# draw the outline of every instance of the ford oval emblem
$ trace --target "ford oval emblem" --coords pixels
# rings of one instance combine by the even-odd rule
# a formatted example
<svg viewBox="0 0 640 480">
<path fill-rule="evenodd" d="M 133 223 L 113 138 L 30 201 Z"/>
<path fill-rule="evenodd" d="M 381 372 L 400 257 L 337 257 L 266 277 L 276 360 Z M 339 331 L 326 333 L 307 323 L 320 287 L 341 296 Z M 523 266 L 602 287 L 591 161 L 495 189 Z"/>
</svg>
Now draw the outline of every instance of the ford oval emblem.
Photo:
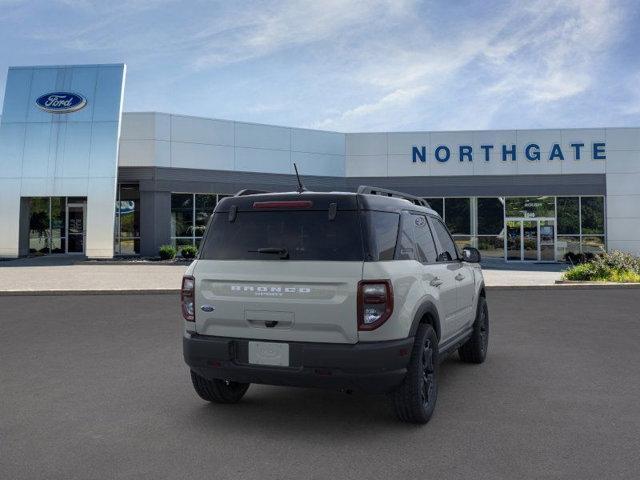
<svg viewBox="0 0 640 480">
<path fill-rule="evenodd" d="M 48 93 L 37 98 L 36 105 L 42 110 L 49 113 L 60 114 L 71 113 L 80 110 L 86 106 L 87 102 L 86 98 L 79 94 L 67 92 L 55 92 L 51 93 Z"/>
<path fill-rule="evenodd" d="M 202 311 L 207 312 L 213 312 L 215 309 L 215 307 L 211 305 L 202 305 L 201 308 Z"/>
</svg>

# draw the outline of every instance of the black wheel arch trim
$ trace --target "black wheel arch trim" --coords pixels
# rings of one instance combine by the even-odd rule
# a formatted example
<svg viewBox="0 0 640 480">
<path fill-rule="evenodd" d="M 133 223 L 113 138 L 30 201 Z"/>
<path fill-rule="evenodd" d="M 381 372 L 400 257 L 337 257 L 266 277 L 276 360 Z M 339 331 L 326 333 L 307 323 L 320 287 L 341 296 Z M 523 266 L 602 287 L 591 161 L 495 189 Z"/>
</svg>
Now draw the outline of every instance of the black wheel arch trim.
<svg viewBox="0 0 640 480">
<path fill-rule="evenodd" d="M 426 315 L 431 316 L 431 322 L 427 322 L 432 325 L 438 339 L 439 341 L 441 338 L 441 328 L 440 321 L 437 309 L 431 301 L 425 301 L 418 309 L 414 317 L 410 331 L 409 337 L 415 337 L 417 331 L 420 324 Z"/>
</svg>

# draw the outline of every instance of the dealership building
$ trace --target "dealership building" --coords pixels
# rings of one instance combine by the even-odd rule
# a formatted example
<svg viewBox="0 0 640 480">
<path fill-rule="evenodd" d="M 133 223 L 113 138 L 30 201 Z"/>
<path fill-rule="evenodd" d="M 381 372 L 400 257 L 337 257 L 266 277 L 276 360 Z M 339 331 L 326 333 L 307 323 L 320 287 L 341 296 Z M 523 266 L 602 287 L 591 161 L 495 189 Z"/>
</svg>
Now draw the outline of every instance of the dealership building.
<svg viewBox="0 0 640 480">
<path fill-rule="evenodd" d="M 152 112 L 122 112 L 126 68 L 123 64 L 70 66 L 12 67 L 8 72 L 0 128 L 0 258 L 40 254 L 83 254 L 92 258 L 108 258 L 117 255 L 156 255 L 161 244 L 198 245 L 208 218 L 219 199 L 245 188 L 285 192 L 295 189 L 294 162 L 298 168 L 308 189 L 324 191 L 354 191 L 362 184 L 398 190 L 425 198 L 443 217 L 459 245 L 475 245 L 485 256 L 514 261 L 558 261 L 568 252 L 595 252 L 617 249 L 640 254 L 640 128 L 553 129 L 437 132 L 426 131 L 359 133 L 334 132 Z"/>
</svg>

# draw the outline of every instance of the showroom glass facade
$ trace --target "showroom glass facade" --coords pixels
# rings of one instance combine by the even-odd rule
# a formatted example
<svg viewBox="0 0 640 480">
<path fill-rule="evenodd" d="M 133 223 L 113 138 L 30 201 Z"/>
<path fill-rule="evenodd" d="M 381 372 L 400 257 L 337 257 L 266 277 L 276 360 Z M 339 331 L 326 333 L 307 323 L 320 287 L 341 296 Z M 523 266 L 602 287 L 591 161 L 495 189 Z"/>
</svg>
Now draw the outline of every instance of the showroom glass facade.
<svg viewBox="0 0 640 480">
<path fill-rule="evenodd" d="M 484 257 L 503 258 L 510 260 L 552 261 L 563 260 L 565 253 L 597 253 L 605 250 L 605 202 L 603 196 L 579 196 L 565 197 L 542 196 L 538 197 L 446 197 L 426 198 L 432 208 L 442 216 L 460 248 L 470 245 L 479 249 Z"/>
<path fill-rule="evenodd" d="M 132 184 L 119 184 L 116 194 L 115 215 L 114 242 L 114 253 L 117 255 L 136 255 L 140 253 L 140 197 L 138 185 Z"/>
<path fill-rule="evenodd" d="M 29 231 L 28 236 L 29 254 L 34 255 L 63 254 L 81 254 L 85 252 L 86 229 L 86 197 L 32 197 L 28 199 L 29 219 Z"/>
<path fill-rule="evenodd" d="M 441 215 L 460 249 L 468 245 L 478 248 L 484 257 L 519 261 L 561 261 L 566 253 L 601 252 L 605 250 L 605 202 L 603 196 L 578 196 L 566 197 L 541 196 L 537 197 L 437 197 L 425 198 L 433 209 Z M 228 195 L 188 193 L 171 193 L 171 243 L 178 248 L 185 245 L 199 246 L 208 218 L 219 200 Z"/>
<path fill-rule="evenodd" d="M 209 216 L 212 214 L 217 202 L 228 195 L 216 194 L 182 193 L 171 193 L 171 243 L 177 248 L 187 245 L 193 245 L 198 247 L 202 238 Z"/>
</svg>

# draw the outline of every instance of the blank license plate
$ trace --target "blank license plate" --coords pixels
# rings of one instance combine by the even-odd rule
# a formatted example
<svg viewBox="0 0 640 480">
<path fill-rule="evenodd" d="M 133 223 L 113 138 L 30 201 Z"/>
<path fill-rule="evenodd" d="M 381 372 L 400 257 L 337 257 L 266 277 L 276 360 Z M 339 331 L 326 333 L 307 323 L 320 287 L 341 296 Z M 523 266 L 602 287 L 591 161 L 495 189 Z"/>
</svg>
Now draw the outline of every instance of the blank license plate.
<svg viewBox="0 0 640 480">
<path fill-rule="evenodd" d="M 248 360 L 250 364 L 279 366 L 289 366 L 289 343 L 258 342 L 250 341 L 248 345 Z"/>
</svg>

